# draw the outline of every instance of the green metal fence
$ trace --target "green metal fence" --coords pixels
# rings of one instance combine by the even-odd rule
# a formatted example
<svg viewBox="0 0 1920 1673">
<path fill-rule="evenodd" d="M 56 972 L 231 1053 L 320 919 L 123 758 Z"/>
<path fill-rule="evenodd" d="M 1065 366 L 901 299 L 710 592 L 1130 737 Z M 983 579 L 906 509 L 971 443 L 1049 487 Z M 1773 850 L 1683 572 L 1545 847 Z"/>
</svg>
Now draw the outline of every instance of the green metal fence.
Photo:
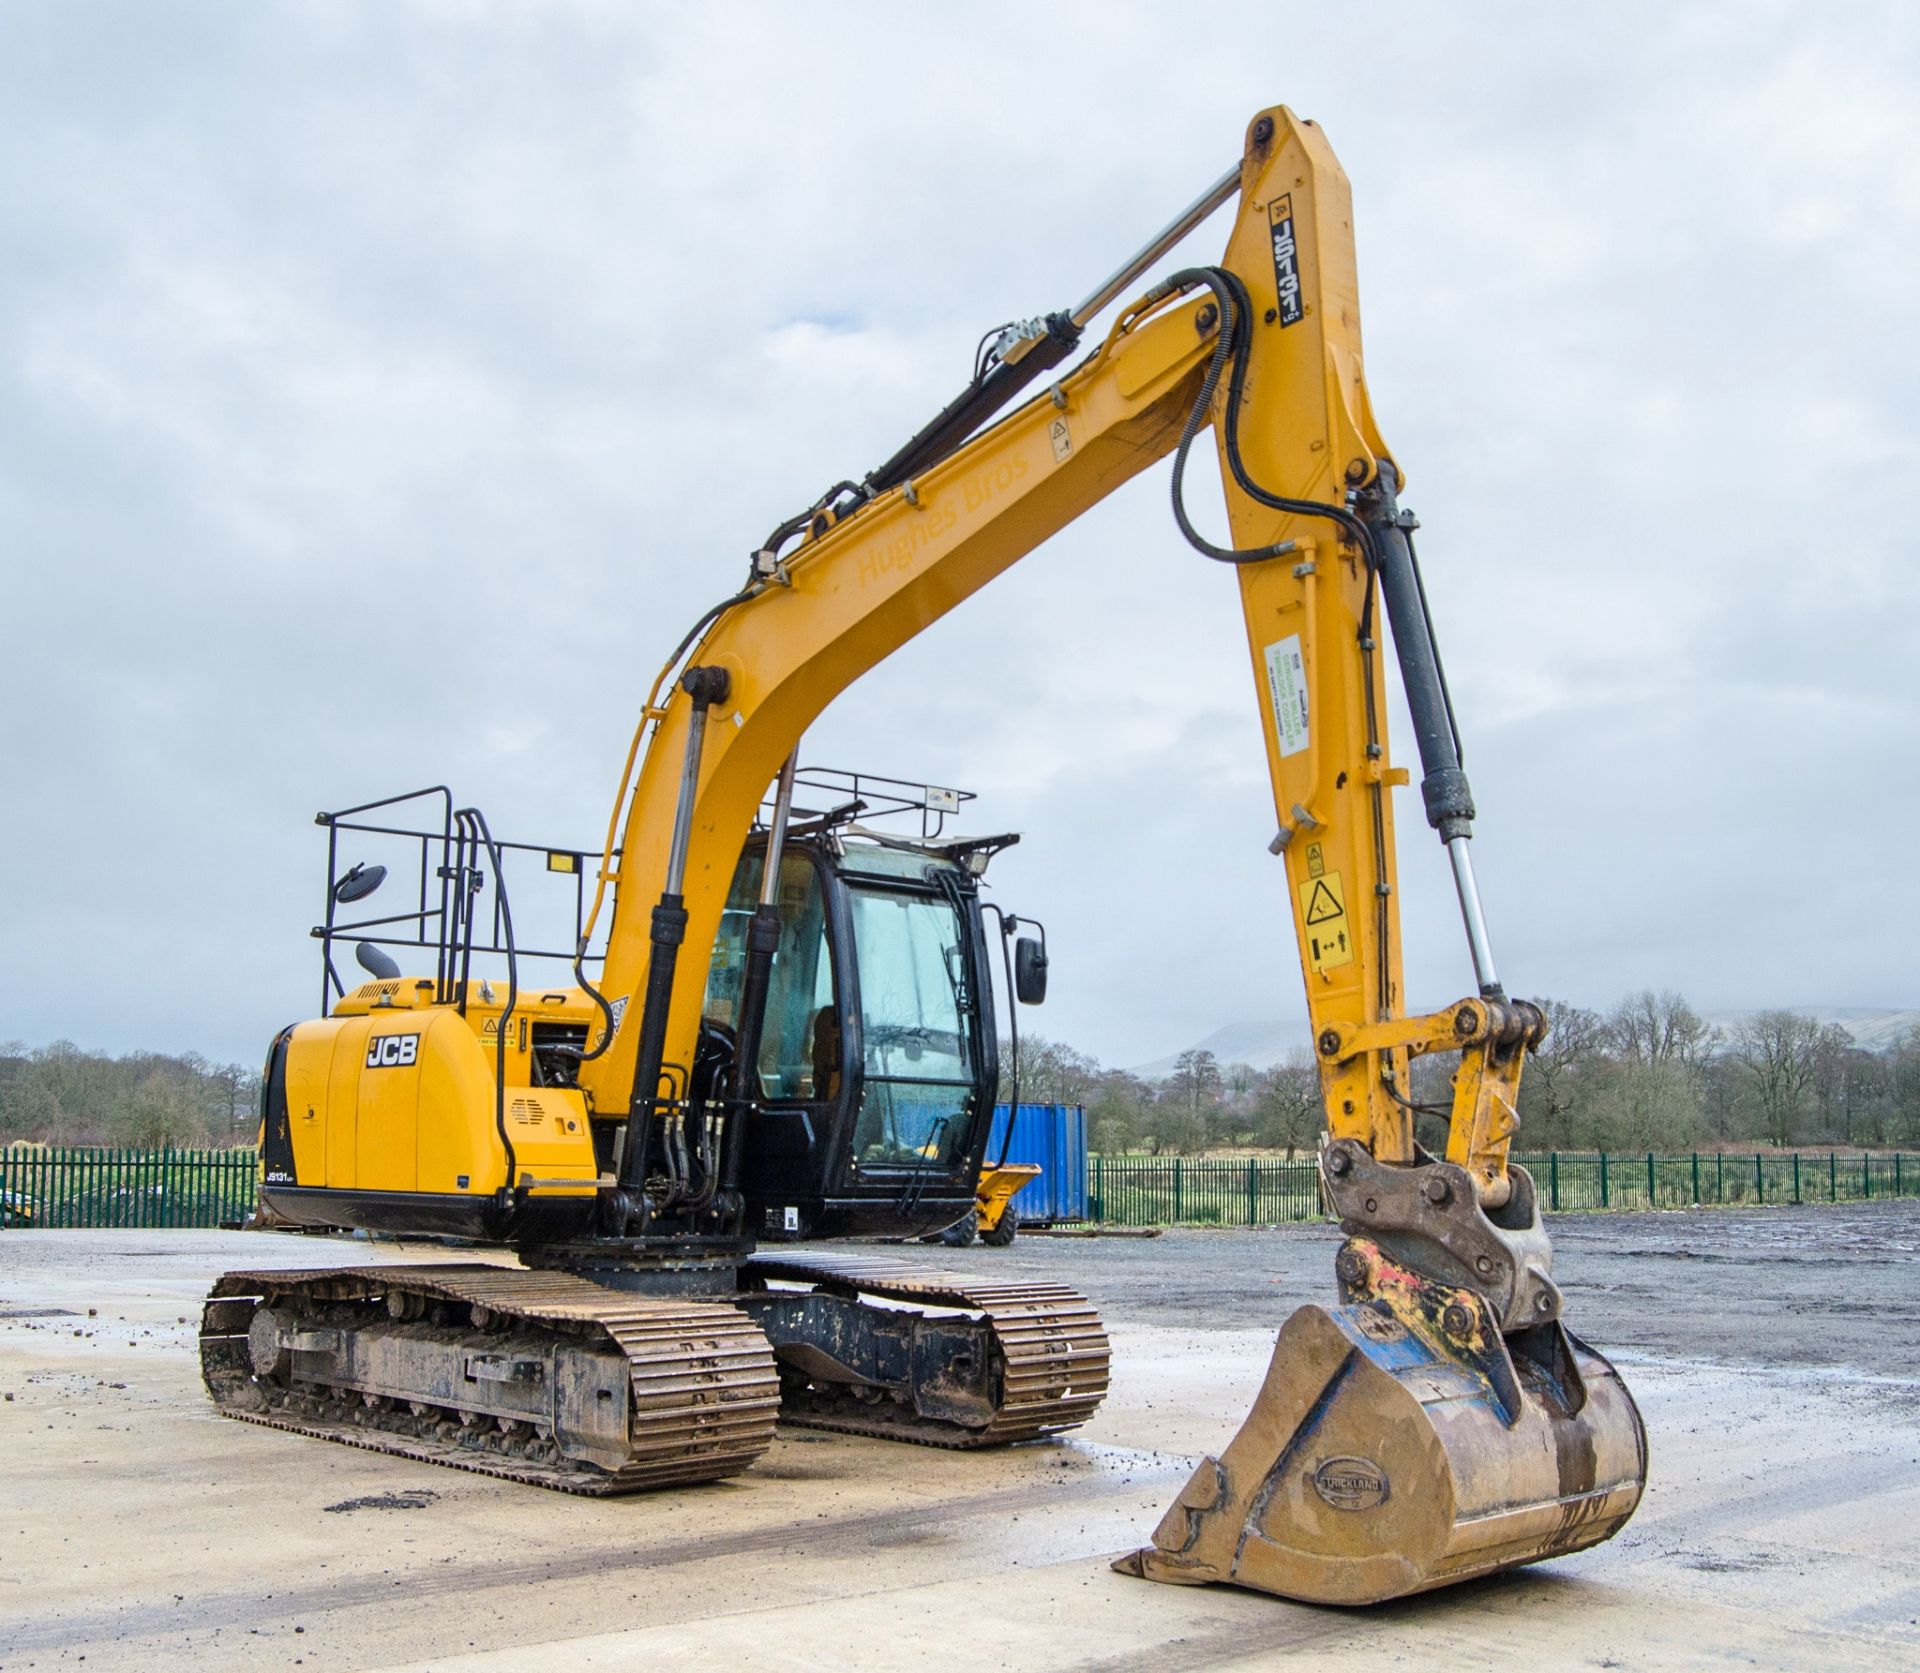
<svg viewBox="0 0 1920 1673">
<path fill-rule="evenodd" d="M 1515 1156 L 1534 1176 L 1543 1207 L 1556 1211 L 1772 1205 L 1920 1197 L 1920 1157 L 1910 1153 L 1697 1153 L 1688 1155 L 1560 1153 Z M 22 1146 L 0 1151 L 0 1226 L 208 1228 L 246 1216 L 255 1200 L 256 1152 L 250 1148 L 215 1150 L 149 1150 Z M 1094 1155 L 1089 1158 L 1088 1219 L 1110 1225 L 1262 1226 L 1318 1219 L 1322 1213 L 1317 1165 L 1311 1158 L 1294 1160 Z"/>
<path fill-rule="evenodd" d="M 1920 1157 L 1901 1153 L 1698 1153 L 1681 1155 L 1556 1153 L 1514 1156 L 1533 1175 L 1543 1207 L 1551 1211 L 1644 1209 L 1723 1205 L 1780 1205 L 1920 1196 Z M 1322 1216 L 1317 1165 L 1313 1160 L 1173 1158 L 1095 1155 L 1089 1161 L 1089 1220 L 1112 1225 L 1258 1226 L 1312 1220 Z"/>
<path fill-rule="evenodd" d="M 1898 1153 L 1829 1153 L 1699 1153 L 1683 1156 L 1566 1154 L 1518 1158 L 1532 1169 L 1543 1205 L 1562 1210 L 1815 1203 L 1920 1196 L 1920 1157 Z"/>
<path fill-rule="evenodd" d="M 212 1228 L 250 1213 L 255 1200 L 256 1152 L 251 1148 L 199 1150 L 16 1146 L 0 1151 L 0 1226 L 55 1228 Z"/>
<path fill-rule="evenodd" d="M 1089 1158 L 1089 1219 L 1115 1225 L 1181 1224 L 1231 1226 L 1267 1225 L 1316 1219 L 1321 1215 L 1319 1169 L 1313 1160 L 1298 1161 L 1106 1156 L 1096 1154 Z"/>
</svg>

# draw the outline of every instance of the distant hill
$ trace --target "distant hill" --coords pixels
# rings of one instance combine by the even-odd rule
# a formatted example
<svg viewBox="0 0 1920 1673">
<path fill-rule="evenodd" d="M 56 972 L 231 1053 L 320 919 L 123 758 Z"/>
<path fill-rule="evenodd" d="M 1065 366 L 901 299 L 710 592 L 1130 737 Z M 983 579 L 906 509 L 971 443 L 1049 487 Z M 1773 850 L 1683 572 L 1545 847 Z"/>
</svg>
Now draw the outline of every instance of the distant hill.
<svg viewBox="0 0 1920 1673">
<path fill-rule="evenodd" d="M 1228 1024 L 1195 1043 L 1194 1048 L 1210 1051 L 1221 1065 L 1241 1063 L 1263 1070 L 1311 1048 L 1310 1026 L 1304 1020 L 1246 1020 Z M 1902 1009 L 1811 1005 L 1786 1007 L 1802 1015 L 1844 1027 L 1862 1049 L 1878 1053 L 1888 1051 L 1920 1023 L 1920 1009 Z M 1178 1053 L 1132 1067 L 1131 1072 L 1147 1080 L 1165 1079 L 1173 1070 Z M 1703 1012 L 1704 1020 L 1729 1035 L 1753 1010 Z"/>
<path fill-rule="evenodd" d="M 1877 1053 L 1889 1051 L 1920 1022 L 1920 1009 L 1894 1009 L 1809 1005 L 1786 1008 L 1824 1024 L 1837 1024 L 1845 1029 L 1862 1049 Z M 1727 1034 L 1754 1011 L 1703 1012 L 1704 1020 Z"/>
<path fill-rule="evenodd" d="M 1305 1021 L 1271 1021 L 1242 1021 L 1226 1025 L 1196 1043 L 1194 1049 L 1210 1050 L 1221 1065 L 1242 1063 L 1263 1070 L 1285 1060 L 1295 1052 L 1311 1050 L 1311 1026 Z M 1133 1067 L 1130 1072 L 1149 1080 L 1163 1079 L 1172 1073 L 1178 1053 Z"/>
</svg>

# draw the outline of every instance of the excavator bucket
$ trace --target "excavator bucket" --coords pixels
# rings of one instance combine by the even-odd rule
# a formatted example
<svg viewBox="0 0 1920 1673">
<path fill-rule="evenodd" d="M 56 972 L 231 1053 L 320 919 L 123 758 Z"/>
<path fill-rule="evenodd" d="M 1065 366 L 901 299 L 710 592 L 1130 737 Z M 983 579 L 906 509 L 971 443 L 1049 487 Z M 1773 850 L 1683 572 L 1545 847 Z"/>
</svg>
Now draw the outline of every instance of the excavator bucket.
<svg viewBox="0 0 1920 1673">
<path fill-rule="evenodd" d="M 1157 1528 L 1153 1544 L 1116 1561 L 1119 1572 L 1180 1584 L 1227 1583 L 1314 1603 L 1365 1605 L 1577 1551 L 1605 1540 L 1625 1524 L 1640 1500 L 1646 1475 L 1646 1435 L 1635 1404 L 1614 1368 L 1553 1320 L 1505 1336 L 1479 1294 L 1426 1280 L 1391 1261 L 1372 1242 L 1356 1237 L 1341 1252 L 1342 1289 L 1371 1297 L 1337 1307 L 1303 1306 L 1284 1324 L 1254 1409 L 1220 1458 L 1206 1457 Z"/>
</svg>

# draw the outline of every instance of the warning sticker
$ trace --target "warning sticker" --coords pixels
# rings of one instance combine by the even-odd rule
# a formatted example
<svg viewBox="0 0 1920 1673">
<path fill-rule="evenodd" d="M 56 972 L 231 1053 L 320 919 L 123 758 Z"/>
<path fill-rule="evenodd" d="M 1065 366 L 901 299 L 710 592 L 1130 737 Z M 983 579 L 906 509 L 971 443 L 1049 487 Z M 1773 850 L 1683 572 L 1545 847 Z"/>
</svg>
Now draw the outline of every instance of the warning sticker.
<svg viewBox="0 0 1920 1673">
<path fill-rule="evenodd" d="M 1054 457 L 1057 463 L 1066 461 L 1072 451 L 1072 440 L 1066 418 L 1061 416 L 1055 418 L 1050 422 L 1048 433 Z"/>
<path fill-rule="evenodd" d="M 1309 734 L 1308 694 L 1299 636 L 1295 633 L 1267 646 L 1264 653 L 1271 703 L 1275 718 L 1278 755 L 1284 759 L 1308 748 Z"/>
<path fill-rule="evenodd" d="M 1327 871 L 1300 884 L 1297 891 L 1301 904 L 1310 967 L 1317 973 L 1352 963 L 1354 956 L 1353 940 L 1340 874 L 1336 871 Z"/>
</svg>

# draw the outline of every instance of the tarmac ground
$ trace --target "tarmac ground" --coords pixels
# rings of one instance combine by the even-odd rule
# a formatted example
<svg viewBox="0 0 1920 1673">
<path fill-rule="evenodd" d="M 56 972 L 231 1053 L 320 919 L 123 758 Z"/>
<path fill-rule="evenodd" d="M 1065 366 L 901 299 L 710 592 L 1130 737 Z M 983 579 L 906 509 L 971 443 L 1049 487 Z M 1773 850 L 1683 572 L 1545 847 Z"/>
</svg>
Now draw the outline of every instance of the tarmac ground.
<svg viewBox="0 0 1920 1673">
<path fill-rule="evenodd" d="M 1336 1667 L 1911 1668 L 1920 1664 L 1920 1201 L 1848 1206 L 1560 1217 L 1551 1225 L 1571 1324 L 1622 1368 L 1650 1430 L 1651 1482 L 1639 1514 L 1616 1540 L 1573 1557 L 1361 1613 L 1308 1607 L 1229 1589 L 1152 1586 L 1110 1573 L 1109 1558 L 1144 1542 L 1201 1453 L 1224 1447 L 1253 1399 L 1280 1323 L 1297 1304 L 1332 1300 L 1332 1227 L 1169 1234 L 1156 1240 L 1022 1238 L 1009 1250 L 925 1251 L 930 1264 L 1052 1277 L 1090 1295 L 1114 1338 L 1114 1391 L 1091 1423 L 1062 1441 L 974 1455 L 786 1429 L 752 1472 L 723 1484 L 609 1501 L 585 1500 L 237 1423 L 216 1416 L 199 1385 L 193 1331 L 202 1292 L 225 1268 L 447 1258 L 430 1247 L 212 1232 L 0 1232 L 0 1669 L 284 1668 L 457 1670 L 714 1668 L 1194 1670 L 1315 1661 Z"/>
</svg>

